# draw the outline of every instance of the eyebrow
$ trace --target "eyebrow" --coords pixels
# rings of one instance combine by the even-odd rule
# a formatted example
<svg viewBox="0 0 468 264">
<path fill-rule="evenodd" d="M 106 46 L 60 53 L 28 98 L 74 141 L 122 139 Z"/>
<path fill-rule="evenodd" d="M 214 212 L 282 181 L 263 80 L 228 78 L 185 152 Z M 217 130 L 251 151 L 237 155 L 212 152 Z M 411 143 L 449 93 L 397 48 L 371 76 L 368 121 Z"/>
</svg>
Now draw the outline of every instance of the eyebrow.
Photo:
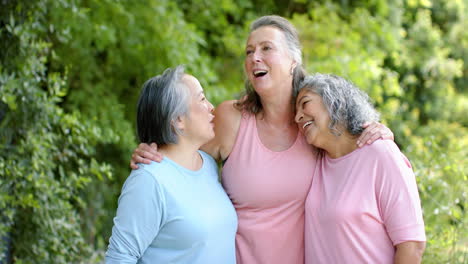
<svg viewBox="0 0 468 264">
<path fill-rule="evenodd" d="M 270 41 L 266 40 L 267 41 L 263 41 L 258 44 L 261 45 L 266 44 L 270 44 L 274 45 L 274 43 Z M 254 46 L 250 44 L 246 46 L 246 49 L 250 47 L 252 47 Z"/>
<path fill-rule="evenodd" d="M 300 104 L 307 96 L 308 95 L 304 95 L 299 99 L 301 100 L 297 101 L 296 105 L 296 109 Z"/>
</svg>

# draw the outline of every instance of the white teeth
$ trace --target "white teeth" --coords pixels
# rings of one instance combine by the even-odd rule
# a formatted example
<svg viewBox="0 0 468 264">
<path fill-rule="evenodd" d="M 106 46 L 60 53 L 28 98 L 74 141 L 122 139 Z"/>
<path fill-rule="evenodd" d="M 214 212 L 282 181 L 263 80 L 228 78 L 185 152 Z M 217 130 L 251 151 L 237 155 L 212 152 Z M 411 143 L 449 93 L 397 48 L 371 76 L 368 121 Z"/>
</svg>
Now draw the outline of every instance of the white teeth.
<svg viewBox="0 0 468 264">
<path fill-rule="evenodd" d="M 307 126 L 315 122 L 311 120 L 312 121 L 309 121 L 305 123 L 304 122 L 303 129 Z"/>
<path fill-rule="evenodd" d="M 252 73 L 256 76 L 264 75 L 268 72 L 265 70 L 257 70 Z"/>
</svg>

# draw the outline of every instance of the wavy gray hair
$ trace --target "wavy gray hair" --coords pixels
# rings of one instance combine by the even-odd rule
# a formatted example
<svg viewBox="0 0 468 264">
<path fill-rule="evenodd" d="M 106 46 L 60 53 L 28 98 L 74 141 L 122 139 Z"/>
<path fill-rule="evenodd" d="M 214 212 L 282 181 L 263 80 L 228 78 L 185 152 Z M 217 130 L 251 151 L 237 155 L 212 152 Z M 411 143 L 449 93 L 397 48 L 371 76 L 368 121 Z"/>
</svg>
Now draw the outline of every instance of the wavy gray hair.
<svg viewBox="0 0 468 264">
<path fill-rule="evenodd" d="M 300 86 L 300 90 L 306 89 L 320 96 L 331 120 L 329 127 L 332 133 L 338 136 L 342 134 L 338 126 L 342 126 L 352 135 L 360 135 L 363 130 L 362 125 L 367 122 L 379 121 L 380 116 L 371 103 L 368 95 L 351 82 L 339 76 L 327 74 L 315 74 L 305 77 Z"/>
</svg>

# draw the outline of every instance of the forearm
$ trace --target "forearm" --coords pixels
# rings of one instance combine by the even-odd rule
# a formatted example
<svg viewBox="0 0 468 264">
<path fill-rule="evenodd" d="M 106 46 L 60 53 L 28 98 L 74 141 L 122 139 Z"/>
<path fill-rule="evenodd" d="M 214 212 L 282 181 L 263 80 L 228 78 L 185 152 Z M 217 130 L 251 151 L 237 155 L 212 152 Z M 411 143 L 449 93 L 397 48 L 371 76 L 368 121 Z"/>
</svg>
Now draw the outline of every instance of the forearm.
<svg viewBox="0 0 468 264">
<path fill-rule="evenodd" d="M 422 257 L 425 247 L 425 242 L 409 241 L 411 242 L 405 242 L 397 245 L 394 260 L 394 264 L 414 264 L 421 263 Z"/>
</svg>

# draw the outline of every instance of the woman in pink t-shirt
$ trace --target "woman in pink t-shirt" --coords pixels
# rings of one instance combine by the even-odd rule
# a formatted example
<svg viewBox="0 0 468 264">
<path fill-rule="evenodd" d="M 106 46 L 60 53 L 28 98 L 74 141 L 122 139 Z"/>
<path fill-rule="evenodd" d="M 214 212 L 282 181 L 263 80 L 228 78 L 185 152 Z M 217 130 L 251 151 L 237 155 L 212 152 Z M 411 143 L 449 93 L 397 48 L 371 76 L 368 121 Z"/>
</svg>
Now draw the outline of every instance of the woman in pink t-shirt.
<svg viewBox="0 0 468 264">
<path fill-rule="evenodd" d="M 241 99 L 223 102 L 215 109 L 215 139 L 200 148 L 219 161 L 225 161 L 222 175 L 223 185 L 236 210 L 238 218 L 238 229 L 236 237 L 236 255 L 238 264 L 304 264 L 304 205 L 314 172 L 316 156 L 314 150 L 307 144 L 294 121 L 294 98 L 298 85 L 304 76 L 300 44 L 296 30 L 290 22 L 280 16 L 264 16 L 254 21 L 251 26 L 245 49 L 246 96 Z M 161 159 L 155 149 L 143 144 L 133 153 L 131 167 L 137 169 L 136 162 L 148 163 L 151 159 L 157 161 Z M 383 125 L 373 122 L 359 140 L 363 143 L 367 143 L 380 137 L 393 138 L 393 134 Z"/>
<path fill-rule="evenodd" d="M 420 263 L 425 246 L 425 238 L 424 225 L 415 178 L 409 162 L 392 140 L 378 140 L 359 149 L 355 142 L 362 132 L 362 123 L 369 121 L 378 121 L 378 114 L 369 102 L 367 95 L 345 79 L 331 75 L 315 74 L 304 79 L 296 103 L 296 121 L 303 132 L 308 143 L 319 149 L 319 157 L 311 187 L 306 201 L 305 218 L 305 263 Z"/>
</svg>

